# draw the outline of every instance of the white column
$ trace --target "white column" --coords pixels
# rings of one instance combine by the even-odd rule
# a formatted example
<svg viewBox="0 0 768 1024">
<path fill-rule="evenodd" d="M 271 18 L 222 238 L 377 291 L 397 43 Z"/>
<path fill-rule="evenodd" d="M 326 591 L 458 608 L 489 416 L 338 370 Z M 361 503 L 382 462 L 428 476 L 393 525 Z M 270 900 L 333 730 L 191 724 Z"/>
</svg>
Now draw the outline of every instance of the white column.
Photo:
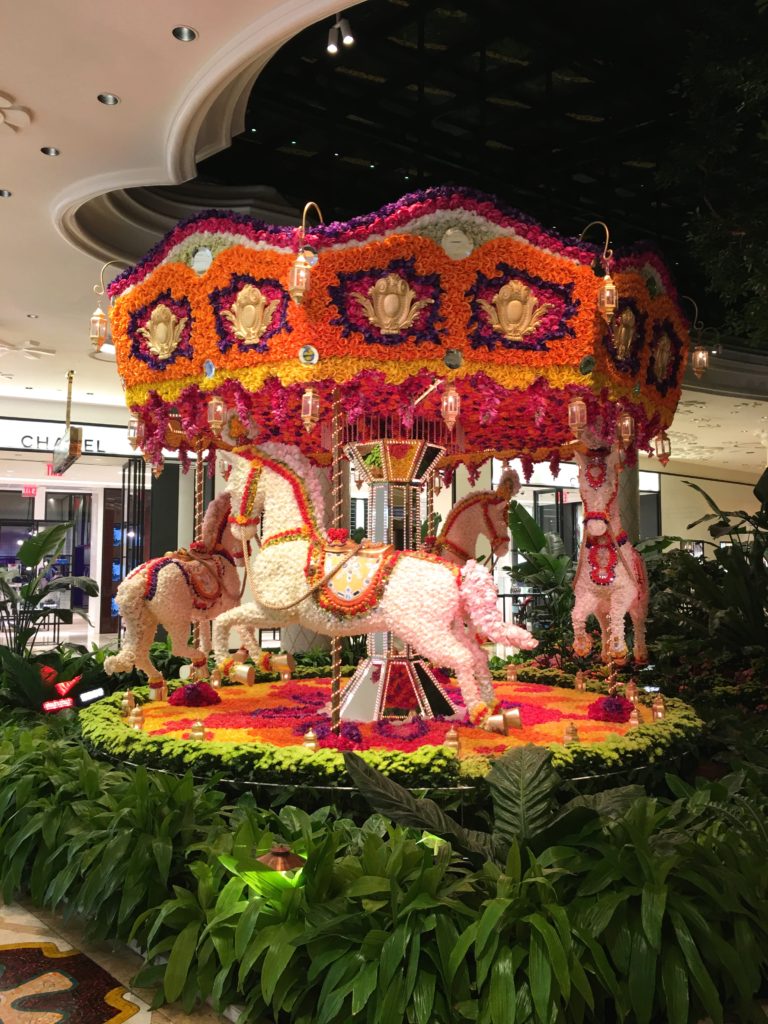
<svg viewBox="0 0 768 1024">
<path fill-rule="evenodd" d="M 104 491 L 102 487 L 91 491 L 91 525 L 90 548 L 90 576 L 100 583 L 102 572 L 103 531 L 104 519 Z M 89 597 L 88 608 L 87 645 L 101 643 L 100 624 L 100 614 L 101 596 Z"/>
</svg>

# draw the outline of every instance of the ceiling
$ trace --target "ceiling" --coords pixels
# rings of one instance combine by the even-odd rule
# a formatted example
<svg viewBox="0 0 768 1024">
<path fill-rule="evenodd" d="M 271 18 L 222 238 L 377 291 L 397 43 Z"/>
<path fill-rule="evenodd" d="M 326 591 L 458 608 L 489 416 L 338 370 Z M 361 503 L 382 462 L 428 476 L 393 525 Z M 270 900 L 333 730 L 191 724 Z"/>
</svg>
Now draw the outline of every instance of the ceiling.
<svg viewBox="0 0 768 1024">
<path fill-rule="evenodd" d="M 370 0 L 347 11 L 357 42 L 333 59 L 324 50 L 334 8 L 321 0 L 234 0 L 215 6 L 203 0 L 134 0 L 129 18 L 121 8 L 80 0 L 38 0 L 32 5 L 0 0 L 0 93 L 30 117 L 15 130 L 0 126 L 0 187 L 13 193 L 0 201 L 0 343 L 0 400 L 63 400 L 66 370 L 74 367 L 77 406 L 123 404 L 114 365 L 88 359 L 87 328 L 102 259 L 118 254 L 133 259 L 187 212 L 213 205 L 250 209 L 284 224 L 307 198 L 317 200 L 330 220 L 369 211 L 420 185 L 459 183 L 490 191 L 560 231 L 577 233 L 591 218 L 607 219 L 616 245 L 649 238 L 661 247 L 686 290 L 702 295 L 700 273 L 688 260 L 684 239 L 687 198 L 658 188 L 656 172 L 684 112 L 675 84 L 688 32 L 702 8 L 690 0 L 674 5 L 643 5 L 630 33 L 619 33 L 614 6 L 555 3 L 517 15 L 501 0 Z M 764 426 L 761 385 L 751 397 L 708 397 L 702 410 L 700 392 L 686 392 L 672 435 L 674 454 L 757 473 L 766 463 L 766 450 L 756 435 Z M 170 32 L 175 25 L 192 25 L 200 34 L 191 44 L 177 41 Z M 55 354 L 32 361 L 20 351 L 31 340 Z M 107 107 L 96 100 L 99 92 L 117 93 L 121 103 Z M 60 156 L 45 156 L 41 147 L 57 146 Z"/>
</svg>

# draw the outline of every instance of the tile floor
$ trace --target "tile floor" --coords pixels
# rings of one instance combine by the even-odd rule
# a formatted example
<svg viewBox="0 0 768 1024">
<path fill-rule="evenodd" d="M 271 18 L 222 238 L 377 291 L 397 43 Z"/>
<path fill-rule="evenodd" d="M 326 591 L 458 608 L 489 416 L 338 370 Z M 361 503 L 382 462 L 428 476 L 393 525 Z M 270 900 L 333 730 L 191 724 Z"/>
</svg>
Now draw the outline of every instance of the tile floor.
<svg viewBox="0 0 768 1024">
<path fill-rule="evenodd" d="M 224 1019 L 207 1007 L 188 1015 L 173 1006 L 151 1011 L 148 1004 L 152 997 L 151 992 L 131 986 L 131 979 L 141 965 L 141 957 L 120 943 L 89 941 L 83 937 L 83 929 L 75 922 L 68 922 L 47 911 L 18 904 L 4 905 L 0 900 L 0 946 L 40 940 L 54 943 L 61 950 L 73 948 L 85 954 L 128 989 L 126 998 L 138 1006 L 138 1011 L 126 1024 L 222 1024 Z"/>
</svg>

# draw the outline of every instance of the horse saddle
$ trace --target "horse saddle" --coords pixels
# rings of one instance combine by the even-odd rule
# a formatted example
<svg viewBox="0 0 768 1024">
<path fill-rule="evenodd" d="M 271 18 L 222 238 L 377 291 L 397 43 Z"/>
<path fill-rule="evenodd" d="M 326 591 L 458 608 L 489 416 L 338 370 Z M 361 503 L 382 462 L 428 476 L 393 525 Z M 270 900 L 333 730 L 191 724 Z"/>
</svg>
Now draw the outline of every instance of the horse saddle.
<svg viewBox="0 0 768 1024">
<path fill-rule="evenodd" d="M 396 562 L 397 554 L 392 545 L 366 543 L 357 551 L 355 545 L 319 545 L 311 552 L 306 576 L 311 584 L 325 579 L 317 593 L 318 603 L 323 607 L 345 616 L 357 615 L 374 606 L 378 601 L 384 584 Z"/>
</svg>

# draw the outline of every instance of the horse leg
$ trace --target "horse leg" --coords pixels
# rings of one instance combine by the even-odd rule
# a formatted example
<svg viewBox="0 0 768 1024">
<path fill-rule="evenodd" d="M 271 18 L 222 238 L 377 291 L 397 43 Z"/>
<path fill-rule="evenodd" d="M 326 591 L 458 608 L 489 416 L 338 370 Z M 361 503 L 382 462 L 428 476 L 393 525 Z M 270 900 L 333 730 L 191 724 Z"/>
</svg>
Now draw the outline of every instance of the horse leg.
<svg viewBox="0 0 768 1024">
<path fill-rule="evenodd" d="M 574 634 L 573 649 L 574 654 L 579 657 L 587 657 L 592 649 L 592 640 L 586 630 L 586 621 L 589 615 L 595 611 L 593 595 L 580 589 L 578 585 L 578 576 L 574 584 L 575 592 L 575 600 L 571 615 Z"/>
<path fill-rule="evenodd" d="M 448 633 L 439 636 L 425 635 L 420 628 L 412 629 L 411 624 L 400 624 L 400 635 L 402 639 L 411 644 L 418 653 L 434 664 L 451 668 L 455 673 L 465 706 L 472 717 L 474 707 L 476 715 L 481 709 L 485 702 L 475 677 L 475 662 L 474 653 L 466 636 L 459 633 L 464 624 L 460 623 Z"/>
<path fill-rule="evenodd" d="M 199 645 L 199 650 L 207 657 L 211 649 L 211 623 L 209 619 L 198 619 Z"/>
<path fill-rule="evenodd" d="M 489 668 L 487 655 L 484 649 L 475 641 L 475 630 L 469 629 L 463 622 L 453 625 L 452 632 L 459 640 L 467 645 L 472 655 L 474 675 L 478 683 L 481 699 L 491 707 L 495 701 L 494 681 Z"/>
<path fill-rule="evenodd" d="M 607 656 L 602 660 L 621 663 L 625 662 L 628 654 L 625 632 L 625 617 L 629 609 L 626 599 L 620 603 L 617 599 L 618 595 L 613 593 L 608 615 L 609 633 Z"/>
<path fill-rule="evenodd" d="M 279 628 L 283 623 L 275 619 L 275 612 L 265 608 L 255 602 L 249 602 L 221 614 L 213 621 L 213 648 L 216 661 L 220 662 L 228 656 L 230 632 L 233 628 L 237 628 L 242 637 L 254 642 L 258 630 L 264 628 Z"/>
<path fill-rule="evenodd" d="M 130 671 L 134 666 L 149 676 L 155 676 L 157 672 L 149 657 L 149 649 L 154 639 L 158 623 L 143 602 L 132 616 L 130 606 L 125 607 L 128 615 L 123 618 L 126 623 L 126 631 L 122 646 L 119 652 L 105 661 L 105 671 L 108 673 Z"/>
<path fill-rule="evenodd" d="M 172 652 L 175 656 L 189 659 L 193 661 L 199 660 L 200 652 L 197 648 L 192 646 L 188 643 L 189 631 L 189 623 L 176 623 L 165 625 L 172 643 Z"/>
</svg>

